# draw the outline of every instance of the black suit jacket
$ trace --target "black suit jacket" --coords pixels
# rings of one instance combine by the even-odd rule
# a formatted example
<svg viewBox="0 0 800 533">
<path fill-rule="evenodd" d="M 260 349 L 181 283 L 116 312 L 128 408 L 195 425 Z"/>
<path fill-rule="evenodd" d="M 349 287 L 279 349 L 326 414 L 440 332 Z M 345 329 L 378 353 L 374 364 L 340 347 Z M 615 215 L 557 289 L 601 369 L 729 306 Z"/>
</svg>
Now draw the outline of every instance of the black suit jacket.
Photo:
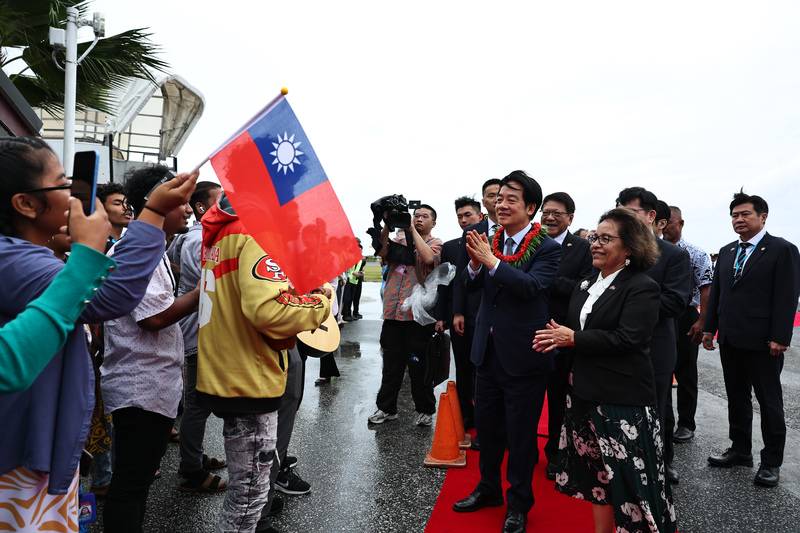
<svg viewBox="0 0 800 533">
<path fill-rule="evenodd" d="M 650 355 L 656 376 L 670 375 L 674 372 L 677 356 L 676 341 L 675 318 L 685 311 L 690 301 L 692 284 L 690 258 L 686 251 L 662 239 L 656 238 L 660 252 L 660 256 L 656 264 L 646 272 L 659 286 L 661 290 L 659 306 L 658 322 L 652 336 Z"/>
<path fill-rule="evenodd" d="M 555 278 L 561 254 L 561 247 L 547 236 L 522 268 L 515 268 L 504 262 L 500 263 L 493 276 L 488 274 L 487 268 L 482 268 L 474 280 L 470 278 L 468 267 L 462 275 L 465 285 L 478 287 L 483 291 L 476 323 L 471 355 L 472 362 L 478 369 L 482 366 L 488 343 L 493 342 L 496 355 L 505 372 L 513 376 L 519 376 L 549 373 L 552 368 L 552 357 L 535 352 L 531 347 L 535 331 L 544 328 L 550 317 L 547 299 L 547 291 Z"/>
<path fill-rule="evenodd" d="M 587 291 L 576 287 L 569 302 L 567 324 L 574 332 L 575 345 L 571 352 L 573 359 L 573 393 L 583 399 L 603 404 L 636 405 L 651 406 L 656 404 L 654 373 L 650 355 L 651 340 L 659 315 L 660 287 L 648 275 L 624 268 L 594 304 L 582 330 L 580 326 L 580 312 L 589 295 Z M 593 286 L 598 276 L 592 276 L 588 281 Z"/>
<path fill-rule="evenodd" d="M 452 298 L 452 314 L 461 314 L 465 316 L 465 320 L 467 327 L 474 328 L 481 300 L 481 290 L 474 287 L 468 287 L 463 283 L 456 283 L 453 285 Z M 467 227 L 461 237 L 461 245 L 458 263 L 461 267 L 460 273 L 463 272 L 469 260 L 466 248 L 466 233 L 471 230 L 475 229 L 478 233 L 488 235 L 489 223 L 488 217 L 485 217 L 482 221 L 474 225 Z"/>
<path fill-rule="evenodd" d="M 749 257 L 739 280 L 734 284 L 733 269 L 738 241 L 733 242 L 721 248 L 715 270 L 704 331 L 719 334 L 718 341 L 743 350 L 766 350 L 768 342 L 772 341 L 787 346 L 791 343 L 793 324 L 800 291 L 800 258 L 795 245 L 779 237 L 772 236 L 767 232 Z"/>
<path fill-rule="evenodd" d="M 562 252 L 561 259 L 556 277 L 550 289 L 550 309 L 551 317 L 561 324 L 565 322 L 570 299 L 575 288 L 580 280 L 587 278 L 592 274 L 593 269 L 589 242 L 568 232 L 562 244 Z"/>
<path fill-rule="evenodd" d="M 456 274 L 453 280 L 447 285 L 440 285 L 438 288 L 438 293 L 434 316 L 438 320 L 443 320 L 448 328 L 452 324 L 453 310 L 453 297 L 455 286 L 460 285 L 461 273 L 466 265 L 462 260 L 462 250 L 465 246 L 463 238 L 457 238 L 444 243 L 442 247 L 440 264 L 449 263 L 456 267 Z"/>
</svg>

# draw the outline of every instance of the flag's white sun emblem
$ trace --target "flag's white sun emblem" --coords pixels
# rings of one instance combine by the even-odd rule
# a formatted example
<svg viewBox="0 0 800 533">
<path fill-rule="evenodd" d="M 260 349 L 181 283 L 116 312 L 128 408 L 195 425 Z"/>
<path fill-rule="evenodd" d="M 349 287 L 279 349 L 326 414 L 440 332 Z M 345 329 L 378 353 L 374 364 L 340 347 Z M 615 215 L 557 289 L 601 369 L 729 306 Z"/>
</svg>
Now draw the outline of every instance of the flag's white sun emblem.
<svg viewBox="0 0 800 533">
<path fill-rule="evenodd" d="M 294 165 L 301 164 L 297 157 L 305 153 L 297 149 L 302 142 L 294 142 L 295 135 L 288 136 L 285 131 L 282 138 L 279 133 L 277 137 L 277 143 L 273 142 L 274 151 L 269 154 L 276 157 L 272 162 L 273 165 L 277 164 L 277 172 L 282 171 L 286 175 L 287 169 L 294 172 Z"/>
</svg>

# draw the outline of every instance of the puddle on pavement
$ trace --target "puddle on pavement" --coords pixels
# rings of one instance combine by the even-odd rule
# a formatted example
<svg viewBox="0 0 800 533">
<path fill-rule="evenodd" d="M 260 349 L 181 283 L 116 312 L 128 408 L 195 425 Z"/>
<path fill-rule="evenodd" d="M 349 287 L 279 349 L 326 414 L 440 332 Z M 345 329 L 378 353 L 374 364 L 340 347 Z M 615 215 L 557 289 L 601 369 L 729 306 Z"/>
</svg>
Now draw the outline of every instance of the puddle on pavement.
<svg viewBox="0 0 800 533">
<path fill-rule="evenodd" d="M 359 342 L 343 341 L 339 348 L 341 356 L 343 357 L 360 358 L 362 354 L 361 350 L 361 346 Z"/>
</svg>

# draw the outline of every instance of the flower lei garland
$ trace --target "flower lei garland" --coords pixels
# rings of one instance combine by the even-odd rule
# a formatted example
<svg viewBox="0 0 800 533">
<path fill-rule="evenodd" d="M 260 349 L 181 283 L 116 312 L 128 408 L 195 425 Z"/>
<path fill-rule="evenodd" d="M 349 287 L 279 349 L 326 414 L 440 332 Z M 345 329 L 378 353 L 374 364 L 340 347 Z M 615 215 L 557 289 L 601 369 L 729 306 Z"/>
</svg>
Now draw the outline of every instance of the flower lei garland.
<svg viewBox="0 0 800 533">
<path fill-rule="evenodd" d="M 500 226 L 495 233 L 492 242 L 492 251 L 495 257 L 504 262 L 509 263 L 511 267 L 519 268 L 525 263 L 538 248 L 547 235 L 547 230 L 538 223 L 534 223 L 532 227 L 525 236 L 519 249 L 514 255 L 506 255 L 501 252 L 500 245 L 500 236 L 505 233 L 504 227 Z"/>
</svg>

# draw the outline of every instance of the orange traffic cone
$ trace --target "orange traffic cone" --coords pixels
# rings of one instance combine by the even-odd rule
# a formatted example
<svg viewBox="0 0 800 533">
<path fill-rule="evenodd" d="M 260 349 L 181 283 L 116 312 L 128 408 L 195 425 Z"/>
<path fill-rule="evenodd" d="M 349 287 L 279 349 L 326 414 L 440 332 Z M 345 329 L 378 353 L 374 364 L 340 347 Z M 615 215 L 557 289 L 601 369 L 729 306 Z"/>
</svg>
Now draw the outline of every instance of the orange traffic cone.
<svg viewBox="0 0 800 533">
<path fill-rule="evenodd" d="M 447 382 L 447 394 L 451 404 L 457 437 L 460 449 L 468 449 L 471 445 L 471 435 L 465 432 L 462 413 L 460 408 L 460 404 L 458 396 L 455 382 L 451 380 Z"/>
<path fill-rule="evenodd" d="M 462 467 L 466 465 L 466 452 L 459 449 L 453 417 L 451 403 L 446 392 L 440 395 L 439 409 L 437 415 L 433 442 L 431 448 L 424 461 L 424 466 L 445 468 L 450 467 Z"/>
</svg>

